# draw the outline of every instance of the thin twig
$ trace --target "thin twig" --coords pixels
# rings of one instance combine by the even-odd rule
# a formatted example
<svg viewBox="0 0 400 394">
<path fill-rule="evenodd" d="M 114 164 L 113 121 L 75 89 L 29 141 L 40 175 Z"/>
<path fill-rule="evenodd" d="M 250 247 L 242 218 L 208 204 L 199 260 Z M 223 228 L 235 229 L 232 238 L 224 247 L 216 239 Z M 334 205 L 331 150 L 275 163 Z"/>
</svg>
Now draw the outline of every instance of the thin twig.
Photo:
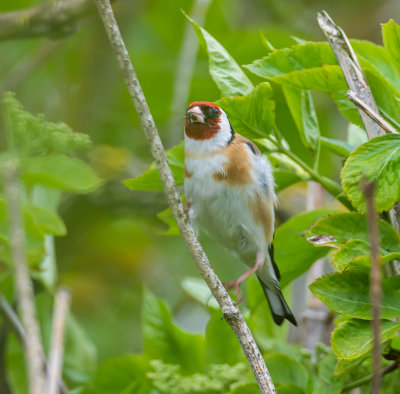
<svg viewBox="0 0 400 394">
<path fill-rule="evenodd" d="M 41 355 L 43 351 L 42 347 L 34 302 L 34 295 L 32 283 L 30 279 L 26 251 L 24 221 L 20 205 L 20 201 L 19 188 L 17 178 L 17 172 L 18 166 L 16 160 L 8 160 L 3 166 L 4 185 L 6 200 L 8 208 L 10 239 L 13 261 L 15 286 L 17 295 L 18 305 L 26 335 L 24 337 L 24 345 L 26 352 L 26 360 L 29 378 L 29 382 L 30 394 L 42 394 L 44 381 L 43 366 L 41 359 Z"/>
<path fill-rule="evenodd" d="M 399 132 L 387 121 L 376 111 L 375 111 L 367 104 L 357 96 L 352 90 L 347 92 L 347 97 L 360 109 L 373 120 L 383 129 L 384 129 L 386 133 L 390 133 L 399 134 Z"/>
<path fill-rule="evenodd" d="M 65 325 L 70 302 L 70 294 L 69 290 L 65 288 L 61 288 L 57 293 L 55 299 L 55 303 L 53 317 L 52 335 L 48 366 L 45 390 L 45 394 L 57 394 L 61 376 L 63 353 L 63 344 Z"/>
<path fill-rule="evenodd" d="M 370 375 L 364 377 L 358 380 L 352 382 L 342 387 L 342 392 L 346 392 L 358 387 L 362 386 L 371 382 L 373 378 L 374 374 L 370 374 Z M 380 372 L 380 376 L 382 377 L 389 373 L 390 373 L 396 370 L 399 366 L 399 362 L 395 360 L 395 362 L 386 367 Z"/>
<path fill-rule="evenodd" d="M 191 25 L 186 19 L 185 21 L 185 28 L 183 36 L 183 40 L 179 54 L 174 83 L 171 105 L 171 114 L 169 128 L 169 138 L 175 142 L 177 138 L 181 139 L 182 130 L 182 114 L 186 107 L 189 96 L 191 82 L 196 62 L 196 58 L 198 51 L 199 43 Z M 190 15 L 200 25 L 202 25 L 209 6 L 212 0 L 195 0 Z"/>
<path fill-rule="evenodd" d="M 374 394 L 379 394 L 381 381 L 380 364 L 381 351 L 380 348 L 380 306 L 382 294 L 382 284 L 381 271 L 379 257 L 379 233 L 377 220 L 374 203 L 374 195 L 375 183 L 363 181 L 361 186 L 366 198 L 367 212 L 367 219 L 371 248 L 371 259 L 370 288 L 370 292 L 372 307 L 372 315 L 373 319 L 372 323 L 373 333 L 373 369 L 372 392 Z"/>
<path fill-rule="evenodd" d="M 0 311 L 12 332 L 13 332 L 22 345 L 24 345 L 26 341 L 26 334 L 24 328 L 18 318 L 14 310 L 1 293 L 0 294 Z M 66 385 L 63 381 L 60 381 L 59 386 L 60 394 L 69 394 L 69 391 Z M 47 361 L 43 352 L 41 354 L 41 361 L 43 365 L 44 370 L 47 371 Z"/>
<path fill-rule="evenodd" d="M 164 149 L 152 116 L 128 54 L 126 47 L 122 38 L 111 7 L 109 0 L 95 0 L 109 39 L 119 62 L 124 79 L 139 116 L 143 130 L 150 145 L 152 153 L 162 180 L 167 198 L 184 240 L 209 288 L 221 307 L 224 317 L 235 333 L 241 345 L 256 378 L 262 393 L 276 393 L 276 391 L 264 361 L 251 333 L 245 322 L 237 305 L 232 301 L 223 285 L 213 270 L 204 252 L 184 211 L 180 196 L 177 190 L 174 178 L 166 158 Z"/>
<path fill-rule="evenodd" d="M 342 29 L 334 23 L 327 13 L 325 11 L 317 14 L 318 22 L 334 52 L 336 56 L 350 90 L 356 93 L 356 95 L 376 112 L 378 111 L 370 89 L 356 55 Z M 384 133 L 380 126 L 362 111 L 358 109 L 360 115 L 369 139 L 379 135 L 383 135 Z"/>
</svg>

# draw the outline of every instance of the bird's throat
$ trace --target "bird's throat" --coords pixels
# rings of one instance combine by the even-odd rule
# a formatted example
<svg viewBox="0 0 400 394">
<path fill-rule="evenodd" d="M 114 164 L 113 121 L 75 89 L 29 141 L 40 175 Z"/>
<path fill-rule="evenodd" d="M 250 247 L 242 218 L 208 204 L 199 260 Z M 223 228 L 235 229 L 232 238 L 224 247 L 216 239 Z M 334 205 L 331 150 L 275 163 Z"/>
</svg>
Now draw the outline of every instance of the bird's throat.
<svg viewBox="0 0 400 394">
<path fill-rule="evenodd" d="M 219 132 L 220 128 L 218 124 L 207 124 L 196 122 L 190 123 L 190 121 L 186 121 L 185 134 L 190 138 L 197 140 L 208 140 L 212 138 Z"/>
</svg>

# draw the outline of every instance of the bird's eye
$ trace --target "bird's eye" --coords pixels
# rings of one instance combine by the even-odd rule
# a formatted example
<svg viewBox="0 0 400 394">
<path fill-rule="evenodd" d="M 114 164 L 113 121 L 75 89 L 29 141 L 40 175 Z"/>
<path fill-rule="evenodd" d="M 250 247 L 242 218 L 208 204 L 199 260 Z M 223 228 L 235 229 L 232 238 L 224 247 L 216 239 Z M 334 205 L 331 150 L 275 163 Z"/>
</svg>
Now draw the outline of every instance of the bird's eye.
<svg viewBox="0 0 400 394">
<path fill-rule="evenodd" d="M 215 107 L 207 107 L 204 112 L 207 118 L 217 118 L 219 116 L 219 112 L 217 108 Z"/>
</svg>

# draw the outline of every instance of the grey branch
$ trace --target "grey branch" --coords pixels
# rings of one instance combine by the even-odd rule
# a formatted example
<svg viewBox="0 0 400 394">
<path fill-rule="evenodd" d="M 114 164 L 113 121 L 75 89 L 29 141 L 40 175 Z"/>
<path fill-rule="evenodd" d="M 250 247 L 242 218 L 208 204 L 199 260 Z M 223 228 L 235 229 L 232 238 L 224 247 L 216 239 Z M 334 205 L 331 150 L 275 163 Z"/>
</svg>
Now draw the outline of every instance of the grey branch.
<svg viewBox="0 0 400 394">
<path fill-rule="evenodd" d="M 9 159 L 3 166 L 3 170 L 5 195 L 8 209 L 9 225 L 9 234 L 12 253 L 15 286 L 17 295 L 18 307 L 26 334 L 24 337 L 24 346 L 26 353 L 26 358 L 29 380 L 29 392 L 32 394 L 42 394 L 44 381 L 43 366 L 41 358 L 43 351 L 42 347 L 34 302 L 34 295 L 32 283 L 29 274 L 28 261 L 26 253 L 26 248 L 24 224 L 24 220 L 20 204 L 19 187 L 17 177 L 18 165 L 17 161 Z"/>
<path fill-rule="evenodd" d="M 356 93 L 358 97 L 376 112 L 378 111 L 370 89 L 357 58 L 345 34 L 341 28 L 337 26 L 325 11 L 318 13 L 318 22 L 334 52 L 336 56 L 350 90 Z M 362 111 L 358 109 L 367 133 L 369 139 L 379 135 L 383 135 L 384 133 L 380 126 Z"/>
<path fill-rule="evenodd" d="M 373 339 L 373 368 L 372 391 L 373 394 L 379 394 L 380 392 L 381 379 L 380 364 L 381 351 L 380 346 L 380 306 L 382 295 L 382 279 L 379 256 L 379 235 L 378 224 L 374 204 L 374 196 L 375 182 L 370 182 L 368 183 L 364 181 L 361 186 L 365 195 L 367 208 L 367 219 L 371 249 L 371 258 L 370 287 L 370 294 L 372 306 L 372 315 L 373 319 L 372 323 Z"/>
<path fill-rule="evenodd" d="M 87 14 L 93 6 L 91 0 L 55 0 L 50 1 L 44 1 L 42 4 L 26 9 L 4 13 L 0 13 L 0 40 L 30 38 L 42 36 L 59 37 L 71 34 L 76 31 L 78 20 Z"/>
<path fill-rule="evenodd" d="M 174 178 L 166 158 L 165 152 L 156 127 L 134 69 L 114 16 L 109 0 L 94 0 L 97 6 L 112 47 L 116 55 L 127 87 L 139 116 L 143 130 L 150 145 L 151 151 L 161 177 L 166 195 L 172 211 L 184 240 L 209 288 L 221 307 L 224 317 L 235 333 L 241 345 L 256 378 L 262 393 L 276 393 L 276 391 L 264 361 L 251 333 L 245 322 L 237 305 L 232 301 L 223 285 L 213 270 L 204 252 L 184 211 L 180 196 L 177 190 Z"/>
<path fill-rule="evenodd" d="M 349 99 L 351 101 L 368 116 L 382 128 L 386 133 L 390 133 L 399 134 L 399 131 L 398 131 L 376 111 L 374 110 L 357 96 L 352 90 L 347 92 L 347 96 Z"/>
<path fill-rule="evenodd" d="M 337 58 L 349 88 L 368 108 L 373 113 L 379 114 L 378 109 L 373 97 L 370 89 L 357 58 L 345 34 L 341 28 L 337 26 L 325 11 L 318 13 L 318 21 L 320 26 L 327 38 Z M 385 130 L 377 120 L 368 114 L 359 106 L 357 107 L 363 122 L 367 135 L 369 139 L 385 134 Z M 395 229 L 400 233 L 400 204 L 398 201 L 389 212 L 391 222 Z M 389 266 L 393 268 L 394 274 L 400 274 L 400 261 L 393 261 Z"/>
<path fill-rule="evenodd" d="M 48 366 L 47 371 L 47 376 L 45 390 L 45 394 L 58 394 L 58 389 L 61 379 L 61 375 L 63 355 L 63 344 L 65 325 L 70 302 L 70 291 L 62 287 L 57 293 L 55 299 L 55 303 L 53 317 L 52 335 Z"/>
</svg>

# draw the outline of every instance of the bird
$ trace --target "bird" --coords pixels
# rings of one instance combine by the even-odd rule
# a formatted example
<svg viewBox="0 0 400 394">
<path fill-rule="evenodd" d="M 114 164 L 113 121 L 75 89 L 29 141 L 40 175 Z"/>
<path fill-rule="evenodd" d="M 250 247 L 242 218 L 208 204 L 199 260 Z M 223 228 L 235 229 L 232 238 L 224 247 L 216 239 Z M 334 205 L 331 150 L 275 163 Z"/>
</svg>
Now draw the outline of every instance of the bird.
<svg viewBox="0 0 400 394">
<path fill-rule="evenodd" d="M 276 198 L 272 168 L 267 158 L 263 156 L 255 144 L 233 130 L 227 115 L 221 107 L 211 102 L 196 101 L 189 104 L 185 117 L 185 127 L 184 131 L 185 145 L 184 187 L 186 199 L 186 212 L 197 234 L 202 230 L 208 233 L 210 237 L 221 244 L 250 268 L 236 280 L 227 284 L 228 289 L 239 289 L 240 284 L 255 272 L 266 296 L 273 319 L 278 326 L 286 319 L 297 327 L 296 320 L 284 298 L 279 286 L 280 274 L 274 256 L 273 242 Z"/>
</svg>

